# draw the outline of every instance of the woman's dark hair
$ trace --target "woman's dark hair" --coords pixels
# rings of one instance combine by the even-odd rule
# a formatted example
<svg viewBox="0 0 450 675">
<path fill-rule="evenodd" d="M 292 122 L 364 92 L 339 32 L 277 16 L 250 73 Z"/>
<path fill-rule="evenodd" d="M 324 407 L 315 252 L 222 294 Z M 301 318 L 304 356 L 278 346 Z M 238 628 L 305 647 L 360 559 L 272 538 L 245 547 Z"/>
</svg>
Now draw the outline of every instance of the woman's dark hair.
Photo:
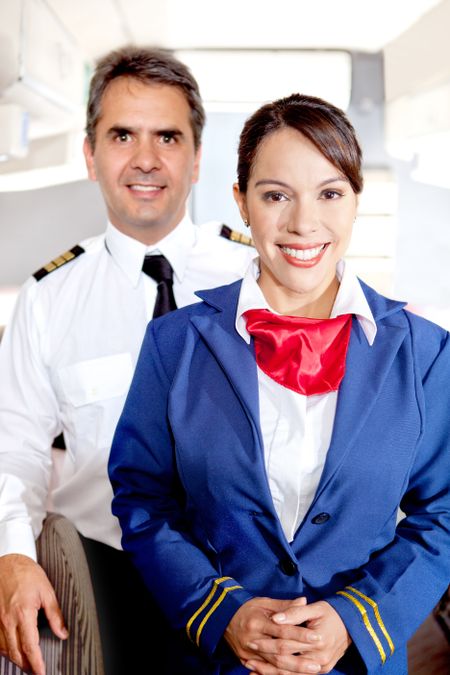
<svg viewBox="0 0 450 675">
<path fill-rule="evenodd" d="M 258 150 L 264 139 L 274 132 L 288 127 L 296 129 L 312 142 L 323 155 L 347 178 L 355 194 L 362 192 L 363 180 L 361 167 L 362 153 L 353 127 L 343 111 L 320 98 L 299 94 L 292 94 L 291 96 L 274 101 L 261 107 L 247 120 L 241 133 L 238 152 L 238 185 L 241 193 L 246 193 L 249 179 Z"/>
<path fill-rule="evenodd" d="M 117 78 L 122 77 L 132 78 L 141 82 L 151 84 L 165 84 L 176 87 L 183 93 L 190 108 L 191 114 L 191 123 L 194 139 L 195 148 L 198 149 L 205 120 L 205 114 L 200 95 L 198 84 L 188 68 L 168 52 L 163 50 L 128 46 L 109 53 L 98 62 L 90 84 L 87 112 L 86 131 L 91 148 L 95 149 L 95 139 L 96 127 L 101 115 L 101 106 L 104 93 L 110 83 Z"/>
</svg>

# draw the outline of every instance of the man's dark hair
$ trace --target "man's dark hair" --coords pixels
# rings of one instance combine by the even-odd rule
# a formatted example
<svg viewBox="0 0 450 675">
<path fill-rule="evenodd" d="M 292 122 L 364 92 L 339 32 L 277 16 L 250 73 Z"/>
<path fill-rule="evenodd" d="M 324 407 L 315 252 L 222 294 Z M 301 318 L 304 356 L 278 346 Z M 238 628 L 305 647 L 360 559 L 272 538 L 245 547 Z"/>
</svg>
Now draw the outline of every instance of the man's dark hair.
<svg viewBox="0 0 450 675">
<path fill-rule="evenodd" d="M 109 84 L 114 80 L 121 77 L 131 78 L 147 84 L 164 84 L 176 87 L 183 93 L 190 108 L 191 116 L 191 123 L 194 139 L 195 149 L 198 149 L 205 120 L 205 115 L 197 82 L 186 65 L 181 62 L 166 50 L 128 46 L 109 53 L 99 60 L 93 75 L 90 85 L 87 112 L 86 132 L 91 148 L 95 148 L 96 127 L 101 116 L 101 108 L 103 96 Z"/>
</svg>

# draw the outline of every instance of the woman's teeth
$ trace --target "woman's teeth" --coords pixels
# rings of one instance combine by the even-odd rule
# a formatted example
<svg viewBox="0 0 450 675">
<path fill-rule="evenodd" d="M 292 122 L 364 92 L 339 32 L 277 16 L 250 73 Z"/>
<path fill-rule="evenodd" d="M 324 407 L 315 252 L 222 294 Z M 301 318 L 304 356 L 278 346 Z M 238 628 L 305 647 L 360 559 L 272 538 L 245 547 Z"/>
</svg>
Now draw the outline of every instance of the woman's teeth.
<svg viewBox="0 0 450 675">
<path fill-rule="evenodd" d="M 299 260 L 306 261 L 311 260 L 318 256 L 325 247 L 326 243 L 322 245 L 314 248 L 306 249 L 296 249 L 285 246 L 280 247 L 283 252 Z"/>
</svg>

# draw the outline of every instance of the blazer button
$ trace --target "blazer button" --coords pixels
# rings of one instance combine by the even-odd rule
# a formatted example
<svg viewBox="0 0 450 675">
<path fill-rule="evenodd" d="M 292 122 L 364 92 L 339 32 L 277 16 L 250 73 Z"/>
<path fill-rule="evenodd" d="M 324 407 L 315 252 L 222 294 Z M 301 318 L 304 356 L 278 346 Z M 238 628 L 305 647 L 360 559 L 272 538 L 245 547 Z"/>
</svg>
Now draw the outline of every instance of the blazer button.
<svg viewBox="0 0 450 675">
<path fill-rule="evenodd" d="M 318 525 L 326 523 L 330 518 L 331 517 L 329 513 L 323 512 L 317 515 L 311 519 L 311 522 Z"/>
<path fill-rule="evenodd" d="M 285 559 L 280 561 L 279 565 L 281 570 L 284 574 L 288 576 L 292 576 L 296 574 L 298 571 L 298 565 L 289 558 Z"/>
</svg>

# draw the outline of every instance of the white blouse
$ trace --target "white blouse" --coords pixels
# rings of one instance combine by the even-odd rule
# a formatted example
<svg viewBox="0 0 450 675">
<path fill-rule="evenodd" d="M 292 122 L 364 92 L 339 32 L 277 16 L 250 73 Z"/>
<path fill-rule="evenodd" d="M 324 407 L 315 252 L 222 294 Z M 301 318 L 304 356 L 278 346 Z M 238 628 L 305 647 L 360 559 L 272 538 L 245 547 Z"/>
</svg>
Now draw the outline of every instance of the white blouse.
<svg viewBox="0 0 450 675">
<path fill-rule="evenodd" d="M 338 391 L 317 395 L 305 396 L 282 386 L 258 368 L 258 375 L 261 431 L 264 445 L 264 454 L 267 476 L 275 508 L 288 542 L 292 541 L 314 498 L 322 473 L 331 439 L 338 395 Z M 376 334 L 376 326 L 372 313 L 356 276 L 344 262 L 340 261 L 337 267 L 337 274 L 340 285 L 330 318 L 350 313 L 356 316 L 368 341 L 372 345 Z M 236 330 L 246 342 L 250 343 L 251 337 L 247 331 L 244 313 L 251 309 L 267 309 L 276 314 L 265 299 L 257 283 L 259 275 L 259 262 L 256 258 L 250 265 L 243 280 L 236 315 Z"/>
</svg>

